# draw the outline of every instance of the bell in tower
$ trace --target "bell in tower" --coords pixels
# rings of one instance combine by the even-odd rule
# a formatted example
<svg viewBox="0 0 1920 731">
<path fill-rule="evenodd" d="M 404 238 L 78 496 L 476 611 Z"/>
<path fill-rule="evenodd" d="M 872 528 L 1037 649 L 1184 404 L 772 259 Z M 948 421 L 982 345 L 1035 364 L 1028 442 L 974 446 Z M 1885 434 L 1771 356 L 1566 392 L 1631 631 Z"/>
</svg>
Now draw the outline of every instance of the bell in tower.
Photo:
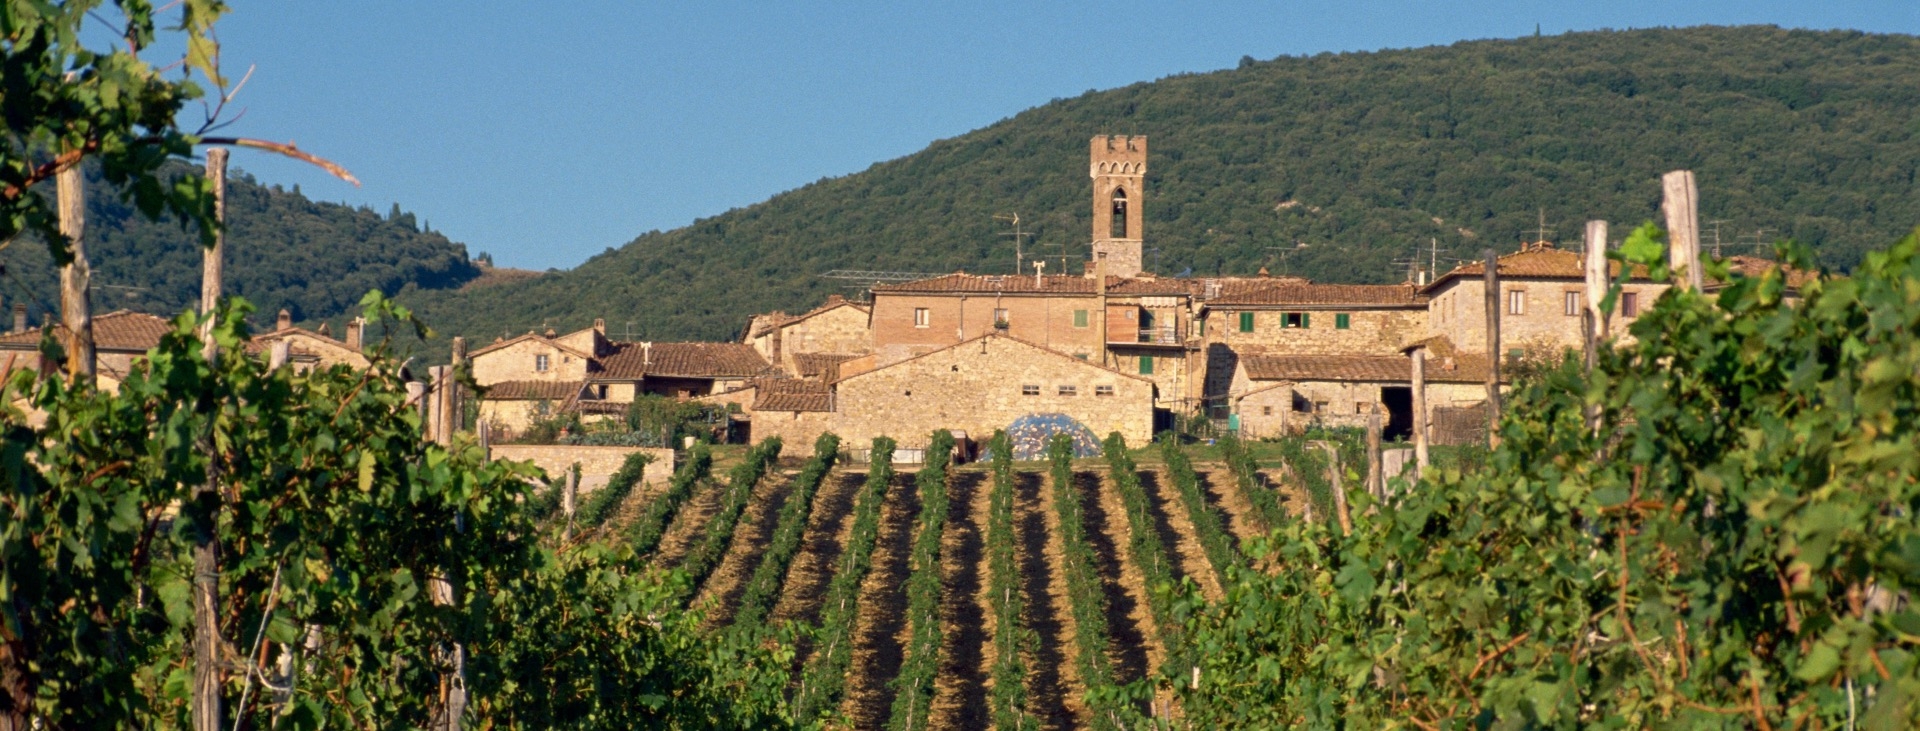
<svg viewBox="0 0 1920 731">
<path fill-rule="evenodd" d="M 1090 174 L 1093 180 L 1093 213 L 1092 252 L 1095 262 L 1104 262 L 1106 274 L 1125 277 L 1137 276 L 1142 268 L 1143 219 L 1141 206 L 1146 165 L 1146 136 L 1100 136 L 1091 139 Z M 1090 276 L 1095 267 L 1089 266 Z"/>
</svg>

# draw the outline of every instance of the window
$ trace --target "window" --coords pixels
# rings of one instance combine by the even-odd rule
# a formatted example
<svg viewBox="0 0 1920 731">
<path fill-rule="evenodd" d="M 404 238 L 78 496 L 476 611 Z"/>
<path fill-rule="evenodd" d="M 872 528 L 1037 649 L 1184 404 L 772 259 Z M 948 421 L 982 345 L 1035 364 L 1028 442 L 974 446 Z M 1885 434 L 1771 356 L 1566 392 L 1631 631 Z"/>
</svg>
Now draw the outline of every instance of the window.
<svg viewBox="0 0 1920 731">
<path fill-rule="evenodd" d="M 1329 402 L 1325 401 L 1317 401 L 1313 403 L 1313 411 L 1316 413 L 1324 413 L 1328 410 Z"/>
<path fill-rule="evenodd" d="M 1510 361 L 1518 362 L 1524 358 L 1525 353 L 1524 349 L 1515 348 L 1509 350 L 1507 355 Z"/>
<path fill-rule="evenodd" d="M 1057 395 L 1064 397 L 1072 397 L 1077 396 L 1077 386 L 1071 385 L 1059 385 L 1057 388 Z"/>
<path fill-rule="evenodd" d="M 1124 188 L 1116 188 L 1113 193 L 1112 200 L 1112 209 L 1111 238 L 1127 238 L 1127 197 Z"/>
<path fill-rule="evenodd" d="M 1152 356 L 1141 356 L 1139 359 L 1139 374 L 1144 375 L 1150 375 L 1154 373 L 1154 364 Z"/>
<path fill-rule="evenodd" d="M 1337 313 L 1335 323 L 1336 329 L 1350 329 L 1350 314 L 1346 313 Z"/>
<path fill-rule="evenodd" d="M 1631 292 L 1624 292 L 1621 296 L 1621 314 L 1625 317 L 1633 317 L 1637 316 L 1638 307 L 1637 304 L 1637 293 Z"/>
<path fill-rule="evenodd" d="M 1114 387 L 1110 385 L 1099 385 L 1095 387 L 1095 396 L 1110 396 L 1114 395 Z"/>
<path fill-rule="evenodd" d="M 1573 291 L 1568 291 L 1564 293 L 1564 314 L 1567 316 L 1578 316 L 1581 310 L 1580 299 L 1580 293 Z"/>
<path fill-rule="evenodd" d="M 1022 396 L 1036 396 L 1040 394 L 1040 386 L 1035 384 L 1028 384 L 1021 387 Z"/>
<path fill-rule="evenodd" d="M 928 308 L 914 308 L 914 321 L 915 327 L 922 328 L 929 327 L 930 321 L 930 313 Z"/>
<path fill-rule="evenodd" d="M 1086 353 L 1077 353 L 1073 355 L 1075 358 L 1080 360 L 1085 361 L 1089 360 L 1090 355 Z"/>
<path fill-rule="evenodd" d="M 539 354 L 535 356 L 535 372 L 546 372 L 549 368 L 549 360 L 550 356 L 545 354 Z"/>
<path fill-rule="evenodd" d="M 597 387 L 597 398 L 604 401 L 608 395 L 608 387 L 606 384 L 602 384 Z"/>
<path fill-rule="evenodd" d="M 1077 328 L 1085 328 L 1089 326 L 1089 322 L 1088 311 L 1084 309 L 1079 309 L 1073 311 L 1073 326 Z"/>
<path fill-rule="evenodd" d="M 995 327 L 1005 329 L 1010 323 L 1008 310 L 1004 308 L 995 308 L 993 312 Z"/>
<path fill-rule="evenodd" d="M 1308 313 L 1284 313 L 1282 316 L 1282 327 L 1285 329 L 1296 329 L 1309 327 L 1310 320 Z"/>
<path fill-rule="evenodd" d="M 1508 293 L 1508 306 L 1507 310 L 1510 315 L 1525 315 L 1525 292 L 1522 290 L 1510 290 Z"/>
<path fill-rule="evenodd" d="M 1270 405 L 1262 406 L 1262 416 L 1273 416 L 1273 407 Z"/>
<path fill-rule="evenodd" d="M 1239 315 L 1239 331 L 1243 333 L 1251 333 L 1254 329 L 1254 313 L 1250 312 L 1241 312 Z"/>
<path fill-rule="evenodd" d="M 1354 402 L 1354 414 L 1359 415 L 1368 413 L 1368 408 L 1369 404 L 1366 402 Z"/>
</svg>

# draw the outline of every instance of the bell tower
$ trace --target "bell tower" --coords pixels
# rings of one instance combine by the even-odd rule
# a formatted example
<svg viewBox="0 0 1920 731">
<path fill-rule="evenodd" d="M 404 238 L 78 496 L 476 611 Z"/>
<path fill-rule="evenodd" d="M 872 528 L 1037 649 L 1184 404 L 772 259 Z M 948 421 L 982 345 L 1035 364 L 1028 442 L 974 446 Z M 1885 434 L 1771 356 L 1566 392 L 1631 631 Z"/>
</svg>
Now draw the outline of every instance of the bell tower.
<svg viewBox="0 0 1920 731">
<path fill-rule="evenodd" d="M 1089 276 L 1103 263 L 1106 274 L 1126 277 L 1136 276 L 1142 269 L 1144 181 L 1147 156 L 1147 140 L 1145 136 L 1101 135 L 1092 138 L 1090 149 L 1090 173 L 1093 183 L 1092 263 L 1088 267 Z"/>
</svg>

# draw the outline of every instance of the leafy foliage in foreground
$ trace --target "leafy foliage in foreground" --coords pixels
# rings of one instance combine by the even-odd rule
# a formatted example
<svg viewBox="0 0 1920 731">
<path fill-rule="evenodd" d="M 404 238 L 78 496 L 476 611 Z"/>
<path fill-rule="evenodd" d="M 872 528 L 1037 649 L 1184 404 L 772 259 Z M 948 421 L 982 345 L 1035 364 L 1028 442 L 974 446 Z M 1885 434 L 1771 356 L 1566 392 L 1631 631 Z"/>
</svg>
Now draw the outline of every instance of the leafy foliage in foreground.
<svg viewBox="0 0 1920 731">
<path fill-rule="evenodd" d="M 1586 32 L 1413 49 L 1247 60 L 1241 68 L 1176 76 L 1054 101 L 855 174 L 829 179 L 670 231 L 647 233 L 565 272 L 498 287 L 429 293 L 420 306 L 443 332 L 490 340 L 504 328 L 580 328 L 615 311 L 645 324 L 639 339 L 730 339 L 753 312 L 808 310 L 840 287 L 817 276 L 833 268 L 1008 273 L 1015 255 L 998 214 L 1021 212 L 1030 252 L 1085 259 L 1090 220 L 1086 144 L 1095 134 L 1145 134 L 1151 139 L 1146 202 L 1147 267 L 1164 275 L 1251 274 L 1262 266 L 1327 281 L 1401 282 L 1414 244 L 1438 241 L 1442 266 L 1533 237 L 1541 211 L 1561 241 L 1574 238 L 1588 218 L 1635 222 L 1644 218 L 1659 173 L 1685 167 L 1701 176 L 1701 220 L 1725 219 L 1724 241 L 1735 246 L 1764 226 L 1772 235 L 1811 243 L 1830 267 L 1851 268 L 1872 244 L 1900 236 L 1920 215 L 1913 179 L 1920 157 L 1911 111 L 1920 105 L 1920 39 L 1910 35 L 1796 31 L 1749 26 Z M 1281 261 L 1270 247 L 1308 244 Z"/>
<path fill-rule="evenodd" d="M 18 371 L 0 394 L 0 404 L 21 400 L 45 420 L 37 424 L 9 405 L 0 418 L 0 591 L 6 598 L 0 710 L 21 728 L 187 727 L 192 549 L 202 515 L 217 529 L 220 626 L 235 665 L 218 687 L 230 717 L 246 727 L 422 728 L 443 708 L 442 691 L 455 676 L 450 647 L 466 647 L 466 677 L 474 720 L 507 728 L 741 727 L 782 725 L 778 649 L 707 644 L 666 600 L 672 590 L 624 550 L 554 549 L 525 509 L 531 465 L 491 461 L 465 438 L 448 448 L 423 440 L 395 361 L 379 358 L 363 373 L 340 367 L 297 373 L 243 356 L 245 304 L 231 301 L 219 309 L 213 333 L 227 356 L 210 365 L 201 355 L 201 318 L 186 314 L 113 393 Z M 219 489 L 195 510 L 176 510 L 206 478 L 209 458 L 219 464 Z M 434 601 L 436 579 L 452 589 L 448 602 Z M 376 299 L 373 315 L 407 316 Z"/>
<path fill-rule="evenodd" d="M 1674 289 L 1630 326 L 1634 341 L 1602 352 L 1590 377 L 1572 360 L 1515 390 L 1487 468 L 1465 473 L 1447 468 L 1386 505 L 1355 491 L 1355 531 L 1343 539 L 1318 524 L 1290 524 L 1272 534 L 1277 573 L 1243 574 L 1219 605 L 1197 609 L 1189 629 L 1205 667 L 1198 690 L 1168 677 L 1195 725 L 1259 728 L 1376 726 L 1409 719 L 1433 727 L 1911 728 L 1920 720 L 1920 612 L 1908 597 L 1920 580 L 1920 336 L 1920 230 L 1884 252 L 1870 254 L 1853 276 L 1809 283 L 1797 305 L 1787 302 L 1778 275 L 1738 281 L 1714 299 Z M 1647 226 L 1622 249 L 1624 258 L 1659 264 L 1659 233 Z M 1601 414 L 1598 431 L 1586 426 L 1590 407 Z"/>
</svg>

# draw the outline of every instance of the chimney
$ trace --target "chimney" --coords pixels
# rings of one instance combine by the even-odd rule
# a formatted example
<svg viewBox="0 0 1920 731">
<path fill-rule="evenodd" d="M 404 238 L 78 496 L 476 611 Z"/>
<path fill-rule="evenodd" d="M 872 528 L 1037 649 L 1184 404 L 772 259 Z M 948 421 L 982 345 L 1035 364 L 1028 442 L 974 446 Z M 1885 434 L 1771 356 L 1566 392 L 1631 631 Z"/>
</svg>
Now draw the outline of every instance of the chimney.
<svg viewBox="0 0 1920 731">
<path fill-rule="evenodd" d="M 1033 263 L 1036 269 L 1035 282 L 1035 288 L 1039 289 L 1044 287 L 1043 277 L 1044 269 L 1047 264 L 1043 261 Z"/>
<path fill-rule="evenodd" d="M 27 306 L 23 303 L 16 303 L 13 308 L 12 333 L 19 333 L 27 331 Z"/>
<path fill-rule="evenodd" d="M 356 317 L 348 322 L 344 333 L 346 346 L 355 351 L 360 351 L 363 347 L 363 340 L 365 319 Z"/>
<path fill-rule="evenodd" d="M 653 343 L 649 342 L 642 342 L 641 344 L 643 351 L 643 367 L 650 366 L 650 354 Z"/>
<path fill-rule="evenodd" d="M 467 346 L 465 338 L 460 336 L 455 336 L 451 342 L 451 362 L 456 366 L 461 364 L 466 360 Z"/>
<path fill-rule="evenodd" d="M 332 333 L 329 323 L 322 321 L 317 328 L 316 333 L 322 336 L 331 337 Z"/>
<path fill-rule="evenodd" d="M 279 312 L 276 321 L 276 330 L 283 330 L 291 327 L 292 323 L 291 316 L 289 310 L 283 308 Z"/>
<path fill-rule="evenodd" d="M 604 318 L 596 318 L 593 322 L 593 330 L 603 335 L 606 333 L 606 327 Z"/>
</svg>

